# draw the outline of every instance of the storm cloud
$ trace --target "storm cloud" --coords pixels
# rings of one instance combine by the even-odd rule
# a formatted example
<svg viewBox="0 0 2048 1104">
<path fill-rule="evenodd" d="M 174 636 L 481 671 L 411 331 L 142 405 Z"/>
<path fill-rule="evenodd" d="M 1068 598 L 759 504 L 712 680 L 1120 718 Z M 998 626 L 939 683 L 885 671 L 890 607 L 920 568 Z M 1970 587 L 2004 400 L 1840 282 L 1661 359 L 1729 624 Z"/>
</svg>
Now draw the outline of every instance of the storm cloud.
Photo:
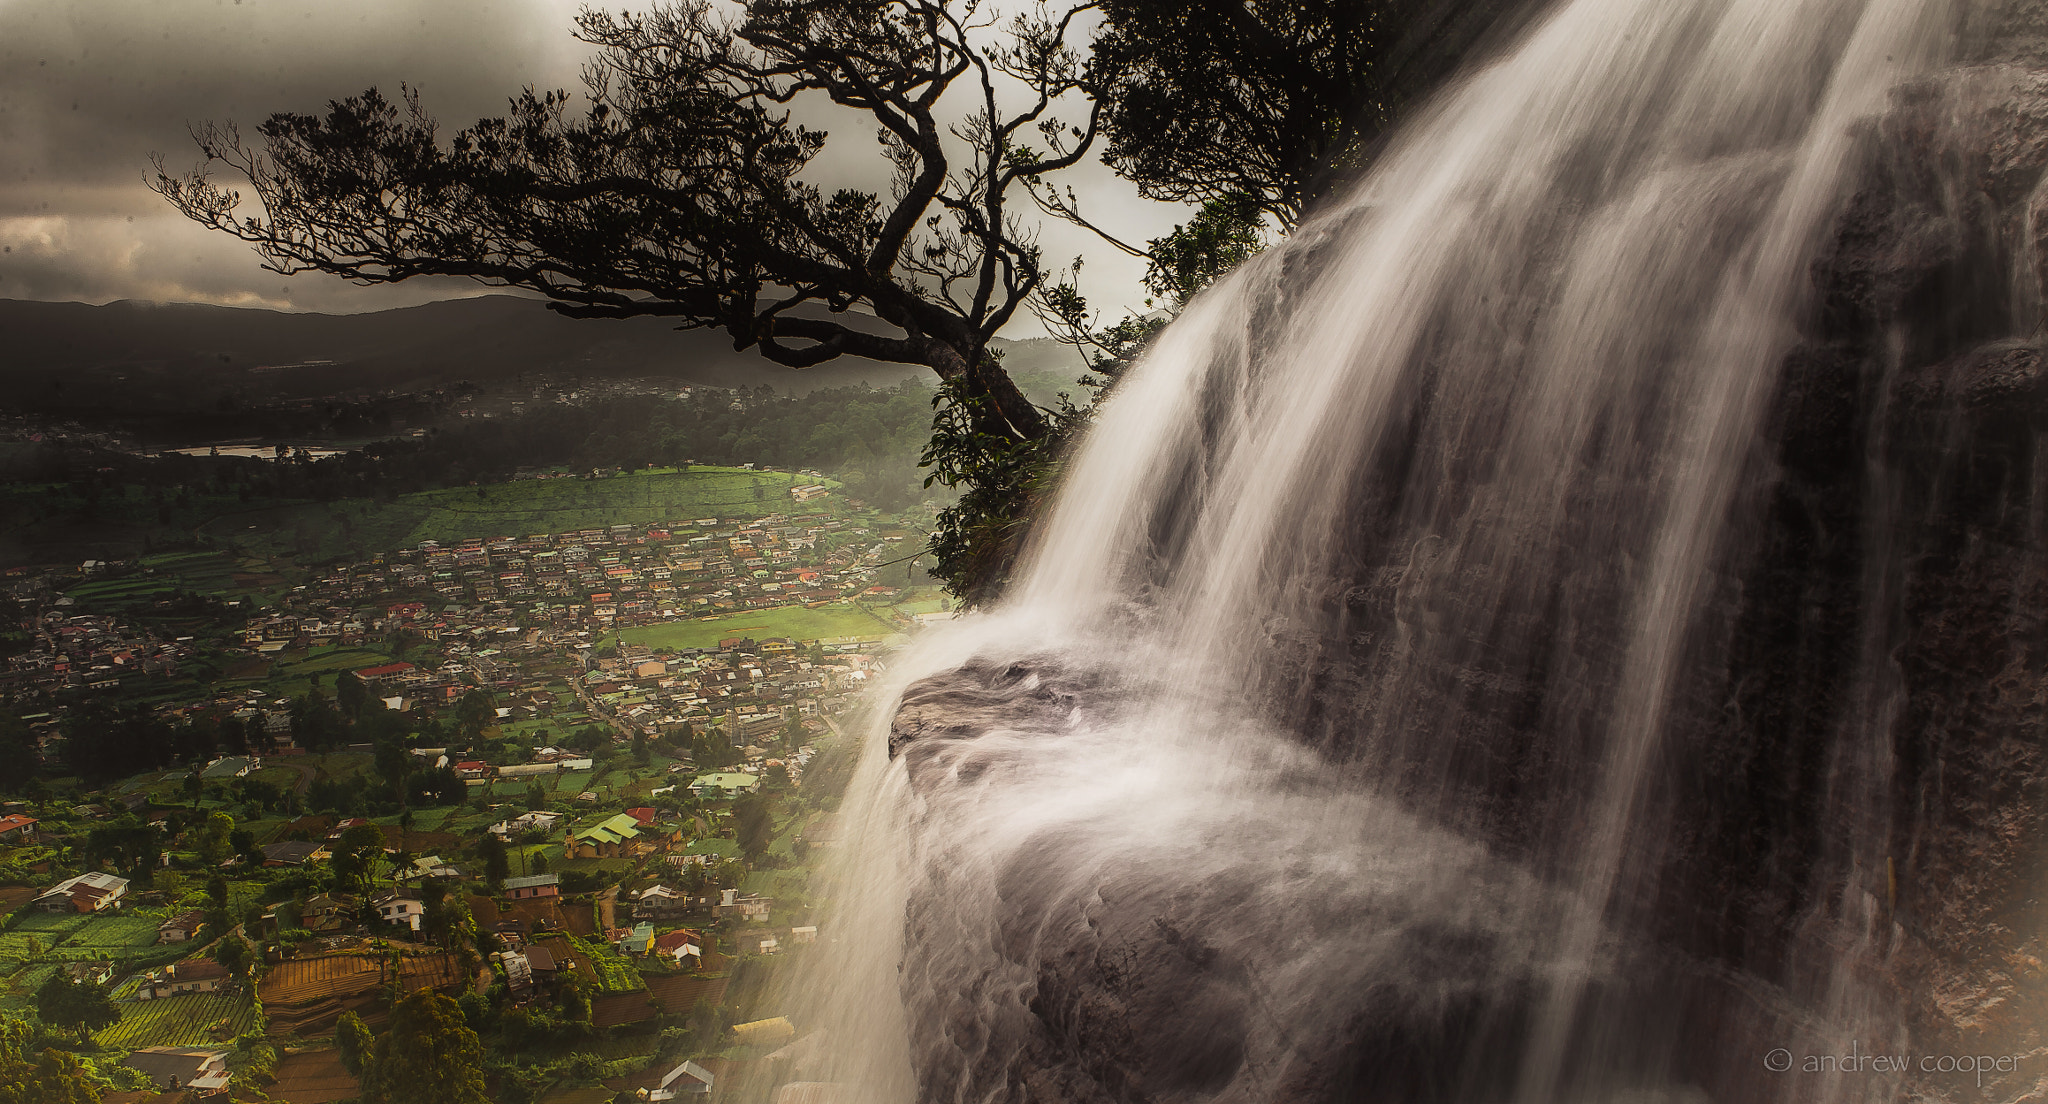
<svg viewBox="0 0 2048 1104">
<path fill-rule="evenodd" d="M 410 84 L 448 132 L 498 113 L 522 87 L 580 89 L 579 71 L 589 49 L 570 34 L 579 4 L 538 0 L 357 0 L 348 4 L 282 0 L 0 0 L 0 298 L 101 302 L 129 298 L 328 311 L 379 309 L 487 291 L 467 281 L 444 280 L 363 289 L 316 273 L 286 278 L 262 270 L 251 248 L 186 222 L 145 186 L 155 153 L 176 171 L 199 161 L 188 127 L 205 120 L 236 121 L 247 131 L 273 112 L 321 112 L 328 102 L 374 86 L 392 93 Z M 1098 165 L 1075 179 L 1110 224 L 1157 234 L 1169 228 L 1177 211 L 1137 199 Z M 1048 257 L 1090 254 L 1090 284 L 1135 289 L 1140 269 L 1069 226 L 1044 231 Z M 870 144 L 834 141 L 848 183 L 866 183 Z M 834 120 L 835 137 L 866 133 L 860 120 Z"/>
</svg>

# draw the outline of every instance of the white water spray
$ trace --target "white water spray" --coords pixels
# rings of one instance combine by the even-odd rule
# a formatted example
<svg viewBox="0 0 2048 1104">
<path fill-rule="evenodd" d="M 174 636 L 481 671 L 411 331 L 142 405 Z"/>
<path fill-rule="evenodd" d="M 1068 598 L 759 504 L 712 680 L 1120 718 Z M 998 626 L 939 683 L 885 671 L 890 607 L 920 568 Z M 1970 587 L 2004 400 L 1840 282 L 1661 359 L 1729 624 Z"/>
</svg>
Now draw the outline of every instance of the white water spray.
<svg viewBox="0 0 2048 1104">
<path fill-rule="evenodd" d="M 1713 1078 L 1684 1053 L 1689 1010 L 1643 995 L 1633 973 L 1657 953 L 1640 930 L 1666 826 L 1649 797 L 1698 616 L 1745 521 L 1743 482 L 1779 366 L 1807 309 L 1806 273 L 1842 203 L 1861 128 L 1900 83 L 1940 62 L 1958 12 L 1943 0 L 1570 0 L 1506 57 L 1444 97 L 1348 196 L 1196 301 L 1106 403 L 1006 605 L 925 640 L 898 661 L 848 804 L 856 860 L 839 873 L 838 973 L 803 1019 L 831 1042 L 806 1076 L 862 1101 L 1677 1100 Z M 1836 988 L 1820 1018 L 1869 1010 Z"/>
</svg>

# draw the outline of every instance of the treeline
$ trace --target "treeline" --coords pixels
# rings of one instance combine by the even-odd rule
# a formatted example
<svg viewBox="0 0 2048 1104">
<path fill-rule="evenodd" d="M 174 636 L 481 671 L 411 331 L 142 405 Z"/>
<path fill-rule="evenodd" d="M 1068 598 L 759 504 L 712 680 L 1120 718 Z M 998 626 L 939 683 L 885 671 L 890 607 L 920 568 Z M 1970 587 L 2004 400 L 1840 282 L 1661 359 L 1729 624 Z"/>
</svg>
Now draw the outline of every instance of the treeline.
<svg viewBox="0 0 2048 1104">
<path fill-rule="evenodd" d="M 424 437 L 381 442 L 352 455 L 316 462 L 361 473 L 382 487 L 410 490 L 470 481 L 496 481 L 538 467 L 640 467 L 693 461 L 717 465 L 757 464 L 784 468 L 813 468 L 855 478 L 870 494 L 899 494 L 920 478 L 915 467 L 932 422 L 931 390 L 908 382 L 889 389 L 831 388 L 800 396 L 777 395 L 770 387 L 735 391 L 697 390 L 685 398 L 616 397 L 579 404 L 540 407 L 512 417 L 475 420 L 443 428 Z"/>
<path fill-rule="evenodd" d="M 359 450 L 322 458 L 285 448 L 277 460 L 168 454 L 147 458 L 93 449 L 51 447 L 20 452 L 10 458 L 4 520 L 22 524 L 58 518 L 121 525 L 189 526 L 203 515 L 247 503 L 281 500 L 387 499 L 417 491 L 504 480 L 534 468 L 633 468 L 692 460 L 708 464 L 814 468 L 841 475 L 876 499 L 907 499 L 921 480 L 916 464 L 932 420 L 931 390 L 908 383 L 889 389 L 841 388 L 783 397 L 765 386 L 751 391 L 697 390 L 686 398 L 633 395 L 541 407 L 499 418 L 464 420 L 417 437 L 375 442 Z"/>
</svg>

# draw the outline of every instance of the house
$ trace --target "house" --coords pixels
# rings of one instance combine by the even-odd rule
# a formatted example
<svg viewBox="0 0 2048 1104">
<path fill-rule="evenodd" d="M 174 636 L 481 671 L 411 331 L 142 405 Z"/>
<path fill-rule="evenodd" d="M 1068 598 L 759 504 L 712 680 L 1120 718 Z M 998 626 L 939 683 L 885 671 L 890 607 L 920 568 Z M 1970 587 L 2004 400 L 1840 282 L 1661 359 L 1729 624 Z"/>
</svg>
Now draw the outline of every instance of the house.
<svg viewBox="0 0 2048 1104">
<path fill-rule="evenodd" d="M 483 781 L 488 779 L 492 769 L 490 765 L 482 761 L 471 760 L 458 762 L 454 766 L 455 773 L 465 781 Z"/>
<path fill-rule="evenodd" d="M 463 871 L 458 867 L 443 860 L 437 855 L 428 855 L 417 858 L 407 867 L 401 870 L 394 870 L 391 875 L 395 881 L 416 881 L 428 879 L 454 880 L 464 877 Z"/>
<path fill-rule="evenodd" d="M 689 784 L 689 788 L 693 795 L 700 798 L 711 797 L 731 797 L 751 792 L 760 784 L 759 776 L 737 772 L 721 772 L 702 775 Z"/>
<path fill-rule="evenodd" d="M 534 944 L 524 948 L 523 952 L 536 983 L 541 983 L 552 979 L 558 970 L 558 966 L 550 949 L 542 945 Z"/>
<path fill-rule="evenodd" d="M 227 1051 L 209 1048 L 157 1046 L 134 1051 L 122 1063 L 141 1072 L 164 1092 L 187 1092 L 202 1096 L 221 1094 L 227 1091 L 230 1075 L 226 1067 Z"/>
<path fill-rule="evenodd" d="M 64 967 L 64 974 L 73 981 L 96 986 L 105 985 L 113 976 L 113 963 L 107 960 L 68 962 Z"/>
<path fill-rule="evenodd" d="M 394 682 L 417 669 L 410 663 L 401 661 L 389 664 L 354 670 L 355 676 L 367 686 L 373 687 Z"/>
<path fill-rule="evenodd" d="M 406 894 L 390 894 L 376 900 L 374 906 L 380 919 L 387 924 L 403 925 L 415 932 L 419 931 L 425 907 L 421 900 Z"/>
<path fill-rule="evenodd" d="M 764 920 L 772 908 L 774 899 L 757 894 L 740 894 L 736 889 L 721 889 L 721 899 L 714 911 L 719 916 L 738 916 L 746 920 Z"/>
<path fill-rule="evenodd" d="M 216 992 L 229 977 L 227 969 L 216 962 L 201 957 L 183 960 L 145 976 L 135 995 L 137 1000 L 157 999 L 193 992 Z"/>
<path fill-rule="evenodd" d="M 639 807 L 625 810 L 625 815 L 632 816 L 643 829 L 653 827 L 658 816 L 658 811 L 650 807 Z"/>
<path fill-rule="evenodd" d="M 346 895 L 319 894 L 307 899 L 301 910 L 301 926 L 307 930 L 316 933 L 329 933 L 344 930 L 355 923 L 356 903 L 355 899 Z"/>
<path fill-rule="evenodd" d="M 128 880 L 104 873 L 89 872 L 58 883 L 35 898 L 33 904 L 39 910 L 58 913 L 74 912 L 85 913 L 118 909 L 120 899 L 126 892 Z"/>
<path fill-rule="evenodd" d="M 625 853 L 626 845 L 640 836 L 640 824 L 633 816 L 621 813 L 599 824 L 574 834 L 569 845 L 571 857 L 576 858 L 616 857 Z"/>
<path fill-rule="evenodd" d="M 37 819 L 19 814 L 0 815 L 0 843 L 17 844 L 33 842 L 36 838 L 35 831 Z"/>
<path fill-rule="evenodd" d="M 530 964 L 526 955 L 516 951 L 501 951 L 493 955 L 504 971 L 508 988 L 515 997 L 523 997 L 533 988 L 533 978 Z"/>
<path fill-rule="evenodd" d="M 701 965 L 702 949 L 702 937 L 687 929 L 677 929 L 655 937 L 651 953 L 658 957 L 672 960 L 678 965 L 690 964 Z"/>
<path fill-rule="evenodd" d="M 295 866 L 330 857 L 323 843 L 310 841 L 285 841 L 264 845 L 261 849 L 264 856 L 263 865 L 267 867 Z"/>
<path fill-rule="evenodd" d="M 756 928 L 740 931 L 734 938 L 734 953 L 738 955 L 766 955 L 778 953 L 781 948 L 779 939 L 770 931 L 764 928 Z"/>
<path fill-rule="evenodd" d="M 536 830 L 544 833 L 551 832 L 560 818 L 560 814 L 549 812 L 533 811 L 492 826 L 489 830 L 492 834 L 505 839 L 532 830 Z"/>
<path fill-rule="evenodd" d="M 653 920 L 674 918 L 689 909 L 690 898 L 682 892 L 659 884 L 643 890 L 638 894 L 633 907 L 633 916 L 637 919 Z"/>
<path fill-rule="evenodd" d="M 157 943 L 173 943 L 187 941 L 196 935 L 203 923 L 204 911 L 197 909 L 187 909 L 168 919 L 159 925 Z"/>
<path fill-rule="evenodd" d="M 344 832 L 351 828 L 368 825 L 371 823 L 368 819 L 359 817 L 349 817 L 335 823 L 327 838 L 329 840 L 338 840 Z"/>
<path fill-rule="evenodd" d="M 548 873 L 507 879 L 503 884 L 503 895 L 507 900 L 559 897 L 559 874 Z"/>
<path fill-rule="evenodd" d="M 612 929 L 607 935 L 615 950 L 622 954 L 646 954 L 654 942 L 654 929 L 651 923 L 640 923 L 631 929 Z"/>
<path fill-rule="evenodd" d="M 692 1061 L 686 1060 L 667 1072 L 658 1087 L 647 1094 L 648 1101 L 669 1101 L 681 1096 L 701 1097 L 708 1098 L 712 1090 L 714 1075 L 708 1070 Z"/>
</svg>

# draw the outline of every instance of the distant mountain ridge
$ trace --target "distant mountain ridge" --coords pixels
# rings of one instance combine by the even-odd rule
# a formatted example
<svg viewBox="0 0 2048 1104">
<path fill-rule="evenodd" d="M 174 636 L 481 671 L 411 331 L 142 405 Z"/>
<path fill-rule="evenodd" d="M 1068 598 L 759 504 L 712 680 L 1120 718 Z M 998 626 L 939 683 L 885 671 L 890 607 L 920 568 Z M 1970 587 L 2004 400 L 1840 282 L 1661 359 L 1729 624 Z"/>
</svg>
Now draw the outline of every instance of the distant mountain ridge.
<svg viewBox="0 0 2048 1104">
<path fill-rule="evenodd" d="M 680 386 L 769 386 L 798 392 L 863 383 L 886 387 L 907 378 L 933 378 L 925 368 L 846 357 L 803 371 L 775 365 L 753 351 L 737 351 L 719 330 L 677 331 L 671 319 L 592 320 L 564 318 L 538 301 L 501 294 L 351 315 L 297 314 L 265 309 L 123 301 L 102 305 L 0 299 L 0 384 L 21 406 L 45 410 L 163 409 L 164 403 L 202 408 L 227 396 L 286 399 L 337 393 L 434 389 L 467 380 L 489 388 L 529 377 L 667 377 Z M 1072 370 L 1073 353 L 1042 340 L 1000 343 L 1013 370 Z"/>
</svg>

